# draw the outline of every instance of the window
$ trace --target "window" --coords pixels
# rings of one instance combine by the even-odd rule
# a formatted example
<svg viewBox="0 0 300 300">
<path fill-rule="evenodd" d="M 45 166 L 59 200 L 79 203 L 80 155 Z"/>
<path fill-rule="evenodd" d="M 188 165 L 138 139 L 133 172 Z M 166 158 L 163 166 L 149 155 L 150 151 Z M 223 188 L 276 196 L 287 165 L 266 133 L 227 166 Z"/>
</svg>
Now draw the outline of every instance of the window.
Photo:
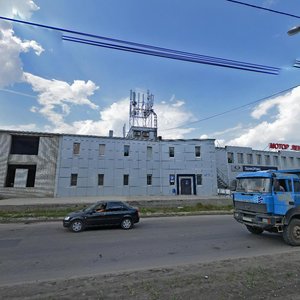
<svg viewBox="0 0 300 300">
<path fill-rule="evenodd" d="M 80 143 L 76 142 L 74 143 L 73 144 L 73 153 L 74 155 L 78 155 L 80 151 Z"/>
<path fill-rule="evenodd" d="M 130 146 L 128 145 L 124 145 L 124 156 L 129 156 L 129 154 Z"/>
<path fill-rule="evenodd" d="M 265 163 L 266 165 L 270 165 L 270 155 L 265 155 Z"/>
<path fill-rule="evenodd" d="M 123 185 L 129 185 L 129 175 L 128 174 L 124 174 L 123 177 Z"/>
<path fill-rule="evenodd" d="M 286 162 L 286 157 L 282 156 L 281 159 L 282 163 L 282 167 L 286 167 L 287 163 Z"/>
<path fill-rule="evenodd" d="M 257 164 L 261 165 L 262 163 L 262 158 L 261 154 L 256 154 L 256 156 Z"/>
<path fill-rule="evenodd" d="M 234 156 L 232 152 L 228 152 L 227 155 L 227 159 L 228 163 L 234 163 Z"/>
<path fill-rule="evenodd" d="M 196 181 L 197 185 L 202 185 L 202 174 L 197 174 L 196 177 Z"/>
<path fill-rule="evenodd" d="M 300 166 L 300 158 L 297 158 L 297 165 Z"/>
<path fill-rule="evenodd" d="M 70 185 L 73 186 L 77 186 L 77 184 L 78 174 L 71 173 L 73 174 L 71 174 L 71 178 Z"/>
<path fill-rule="evenodd" d="M 147 174 L 147 185 L 152 185 L 152 174 Z"/>
<path fill-rule="evenodd" d="M 244 162 L 243 153 L 237 153 L 237 157 L 238 161 L 239 164 L 243 164 Z"/>
<path fill-rule="evenodd" d="M 151 146 L 147 146 L 147 159 L 152 159 L 152 147 Z"/>
<path fill-rule="evenodd" d="M 39 143 L 39 137 L 31 136 L 15 136 L 13 135 L 12 137 L 10 154 L 30 155 L 38 155 Z"/>
<path fill-rule="evenodd" d="M 100 156 L 104 156 L 105 152 L 105 144 L 99 144 L 99 154 Z"/>
<path fill-rule="evenodd" d="M 279 162 L 278 157 L 279 156 L 274 156 L 273 158 L 273 162 L 275 166 L 278 166 L 278 160 Z"/>
<path fill-rule="evenodd" d="M 201 153 L 201 147 L 199 146 L 195 146 L 195 157 L 200 157 Z"/>
<path fill-rule="evenodd" d="M 247 163 L 249 164 L 253 164 L 253 155 L 251 154 L 247 154 Z"/>
<path fill-rule="evenodd" d="M 149 136 L 149 132 L 144 131 L 143 130 L 142 135 L 144 138 L 148 138 Z"/>
<path fill-rule="evenodd" d="M 300 193 L 300 181 L 296 180 L 298 181 L 294 181 L 294 192 L 296 193 Z"/>
<path fill-rule="evenodd" d="M 169 147 L 169 157 L 174 157 L 174 153 L 175 155 L 174 151 L 174 147 Z"/>
<path fill-rule="evenodd" d="M 294 167 L 294 157 L 291 157 L 289 158 L 290 162 L 290 166 L 293 167 Z"/>
<path fill-rule="evenodd" d="M 8 165 L 6 181 L 5 187 L 34 187 L 35 183 L 36 169 L 36 165 Z"/>
<path fill-rule="evenodd" d="M 104 184 L 104 174 L 98 174 L 98 186 L 103 186 Z"/>
</svg>

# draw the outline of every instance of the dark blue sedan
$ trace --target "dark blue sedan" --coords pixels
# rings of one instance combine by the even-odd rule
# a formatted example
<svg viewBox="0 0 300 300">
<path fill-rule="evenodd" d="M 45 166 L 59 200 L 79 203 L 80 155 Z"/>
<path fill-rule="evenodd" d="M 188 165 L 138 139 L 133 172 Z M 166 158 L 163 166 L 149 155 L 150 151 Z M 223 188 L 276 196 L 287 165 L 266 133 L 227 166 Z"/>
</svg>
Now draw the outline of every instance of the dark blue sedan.
<svg viewBox="0 0 300 300">
<path fill-rule="evenodd" d="M 69 229 L 74 232 L 79 232 L 89 227 L 112 226 L 119 226 L 123 229 L 127 230 L 132 228 L 134 224 L 139 222 L 139 212 L 138 208 L 133 207 L 124 202 L 118 201 L 100 201 L 82 210 L 68 214 L 63 221 L 63 226 Z"/>
</svg>

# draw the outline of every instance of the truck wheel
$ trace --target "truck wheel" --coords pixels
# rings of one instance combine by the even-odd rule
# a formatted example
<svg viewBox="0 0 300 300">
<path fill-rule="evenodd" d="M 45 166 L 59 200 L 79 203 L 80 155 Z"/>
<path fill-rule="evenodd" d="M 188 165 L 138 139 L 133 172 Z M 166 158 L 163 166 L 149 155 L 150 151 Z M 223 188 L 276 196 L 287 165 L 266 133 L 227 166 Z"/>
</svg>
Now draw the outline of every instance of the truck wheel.
<svg viewBox="0 0 300 300">
<path fill-rule="evenodd" d="M 300 246 L 300 220 L 298 219 L 292 219 L 288 225 L 284 227 L 283 232 L 283 237 L 285 242 L 290 245 L 295 246 Z"/>
<path fill-rule="evenodd" d="M 250 233 L 251 232 L 253 234 L 257 234 L 257 235 L 262 233 L 264 230 L 262 228 L 254 226 L 246 225 L 246 227 Z"/>
</svg>

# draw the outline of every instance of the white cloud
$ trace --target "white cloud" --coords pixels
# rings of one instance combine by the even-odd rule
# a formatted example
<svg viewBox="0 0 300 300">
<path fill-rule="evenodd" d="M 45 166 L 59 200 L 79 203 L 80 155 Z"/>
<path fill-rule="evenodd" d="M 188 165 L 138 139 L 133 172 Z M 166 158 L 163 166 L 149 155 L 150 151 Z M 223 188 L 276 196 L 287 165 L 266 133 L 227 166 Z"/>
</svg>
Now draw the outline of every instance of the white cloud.
<svg viewBox="0 0 300 300">
<path fill-rule="evenodd" d="M 62 115 L 60 121 L 54 124 L 56 125 L 46 127 L 47 131 L 66 133 L 107 136 L 110 130 L 114 130 L 114 136 L 123 136 L 123 127 L 126 123 L 128 127 L 129 115 L 129 98 L 124 98 L 103 109 L 99 114 L 99 120 L 81 120 L 73 122 L 69 124 L 65 123 Z M 184 135 L 192 131 L 193 128 L 165 130 L 171 127 L 175 127 L 193 119 L 194 119 L 194 116 L 183 108 L 183 104 L 179 106 L 175 105 L 175 106 L 164 103 L 160 103 L 154 106 L 156 112 L 158 116 L 159 130 L 159 134 L 163 136 L 163 138 L 168 139 L 184 138 Z M 126 131 L 130 130 L 127 126 Z M 35 107 L 33 111 L 37 111 Z"/>
<path fill-rule="evenodd" d="M 154 107 L 158 117 L 158 123 L 159 135 L 166 139 L 177 139 L 184 138 L 185 135 L 192 132 L 195 129 L 191 128 L 182 128 L 184 124 L 191 122 L 196 121 L 196 117 L 184 107 L 185 101 L 181 100 L 176 100 L 174 104 L 173 98 L 172 101 L 168 102 L 165 101 L 158 104 Z M 180 126 L 181 128 L 176 128 Z"/>
<path fill-rule="evenodd" d="M 86 105 L 93 109 L 98 109 L 98 106 L 87 98 L 93 94 L 99 88 L 90 80 L 86 82 L 79 80 L 75 80 L 72 85 L 62 81 L 45 79 L 28 73 L 24 73 L 24 81 L 32 85 L 33 90 L 38 93 L 38 102 L 40 107 L 35 106 L 31 108 L 31 112 L 39 112 L 54 125 L 59 127 L 64 125 L 64 117 L 70 113 L 70 105 Z"/>
<path fill-rule="evenodd" d="M 295 143 L 299 144 L 300 113 L 300 87 L 296 87 L 290 92 L 282 96 L 265 101 L 255 108 L 252 113 L 252 117 L 258 119 L 262 118 L 263 116 L 267 117 L 271 109 L 273 112 L 270 119 L 261 121 L 259 124 L 252 126 L 238 137 L 231 140 L 227 141 L 228 145 L 250 146 L 257 148 L 264 148 L 270 142 L 282 142 Z"/>
<path fill-rule="evenodd" d="M 13 18 L 14 17 L 18 17 L 22 19 L 29 19 L 34 11 L 36 11 L 40 8 L 31 0 L 0 0 L 0 10 L 2 15 Z"/>
<path fill-rule="evenodd" d="M 29 41 L 27 40 L 23 41 L 19 38 L 15 36 L 11 23 L 4 21 L 0 21 L 0 87 L 3 87 L 11 85 L 22 80 L 23 70 L 23 65 L 20 56 L 21 53 L 30 51 L 32 48 L 38 56 L 45 50 L 35 41 Z M 12 0 L 8 1 L 4 0 L 0 0 L 0 10 L 2 14 L 8 17 L 13 17 L 18 16 L 24 19 L 29 18 L 32 12 L 38 9 L 38 8 L 33 1 L 25 0 Z"/>
<path fill-rule="evenodd" d="M 1 130 L 7 130 L 24 131 L 37 131 L 39 130 L 36 125 L 37 124 L 30 123 L 32 124 L 10 125 L 0 125 Z"/>
</svg>

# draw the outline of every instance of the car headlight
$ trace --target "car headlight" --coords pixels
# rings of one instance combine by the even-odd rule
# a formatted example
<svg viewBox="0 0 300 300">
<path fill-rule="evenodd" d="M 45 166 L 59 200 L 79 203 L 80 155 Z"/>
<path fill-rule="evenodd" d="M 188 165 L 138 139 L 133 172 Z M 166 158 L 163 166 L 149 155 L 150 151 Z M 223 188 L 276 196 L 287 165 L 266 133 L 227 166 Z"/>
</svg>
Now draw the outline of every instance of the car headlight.
<svg viewBox="0 0 300 300">
<path fill-rule="evenodd" d="M 68 216 L 64 218 L 65 221 L 69 221 L 71 218 L 72 217 Z"/>
</svg>

